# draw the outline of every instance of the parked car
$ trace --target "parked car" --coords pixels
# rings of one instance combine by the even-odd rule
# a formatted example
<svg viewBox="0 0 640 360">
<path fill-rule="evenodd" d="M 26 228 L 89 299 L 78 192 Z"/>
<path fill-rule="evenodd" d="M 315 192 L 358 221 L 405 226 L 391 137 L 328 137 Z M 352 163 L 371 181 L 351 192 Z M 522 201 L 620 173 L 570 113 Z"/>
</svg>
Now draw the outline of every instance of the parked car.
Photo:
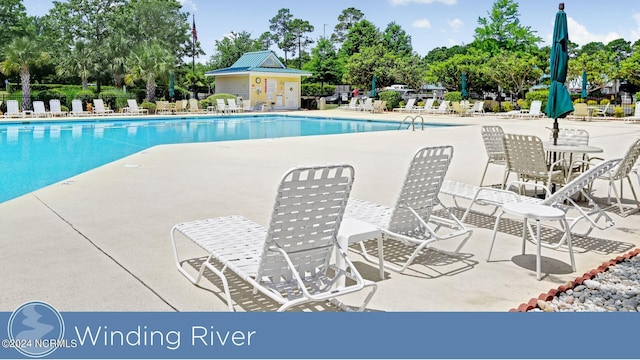
<svg viewBox="0 0 640 360">
<path fill-rule="evenodd" d="M 351 97 L 349 93 L 338 93 L 327 96 L 325 98 L 326 103 L 331 104 L 336 104 L 342 102 L 347 102 L 350 100 L 350 96 Z"/>
<path fill-rule="evenodd" d="M 405 103 L 410 99 L 415 99 L 417 103 L 423 101 L 424 101 L 428 98 L 432 97 L 432 95 L 425 92 L 416 92 L 415 90 L 411 89 L 404 89 L 402 90 L 395 90 L 400 92 L 403 100 Z"/>
</svg>

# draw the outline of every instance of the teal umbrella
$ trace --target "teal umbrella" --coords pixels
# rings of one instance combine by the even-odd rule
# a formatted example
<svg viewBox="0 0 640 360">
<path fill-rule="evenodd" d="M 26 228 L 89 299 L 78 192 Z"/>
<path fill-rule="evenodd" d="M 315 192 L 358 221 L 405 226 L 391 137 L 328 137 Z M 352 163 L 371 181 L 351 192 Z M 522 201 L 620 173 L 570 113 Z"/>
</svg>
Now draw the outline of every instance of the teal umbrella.
<svg viewBox="0 0 640 360">
<path fill-rule="evenodd" d="M 170 73 L 169 88 L 169 96 L 170 98 L 174 98 L 175 94 L 175 88 L 174 90 L 175 84 L 175 76 L 173 72 Z"/>
<path fill-rule="evenodd" d="M 376 89 L 376 76 L 374 75 L 372 79 L 372 84 L 371 97 L 376 97 L 377 94 Z"/>
<path fill-rule="evenodd" d="M 461 96 L 463 99 L 467 99 L 468 98 L 467 85 L 466 78 L 466 74 L 462 73 L 461 78 Z"/>
<path fill-rule="evenodd" d="M 557 145 L 558 127 L 558 118 L 565 117 L 574 110 L 570 95 L 565 85 L 567 75 L 568 59 L 568 54 L 567 47 L 569 39 L 568 37 L 567 20 L 564 10 L 564 3 L 560 3 L 559 10 L 556 15 L 553 34 L 550 58 L 550 73 L 551 83 L 545 112 L 549 117 L 554 119 L 553 130 L 553 142 Z"/>
<path fill-rule="evenodd" d="M 587 85 L 587 75 L 586 70 L 583 70 L 582 79 L 582 80 L 581 98 L 585 100 L 588 96 Z"/>
</svg>

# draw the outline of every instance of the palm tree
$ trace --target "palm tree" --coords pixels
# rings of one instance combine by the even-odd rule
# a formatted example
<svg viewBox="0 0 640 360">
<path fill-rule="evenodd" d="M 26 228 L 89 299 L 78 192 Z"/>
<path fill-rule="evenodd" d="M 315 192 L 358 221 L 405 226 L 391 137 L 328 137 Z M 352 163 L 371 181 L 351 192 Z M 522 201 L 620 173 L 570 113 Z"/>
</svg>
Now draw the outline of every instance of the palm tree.
<svg viewBox="0 0 640 360">
<path fill-rule="evenodd" d="M 32 110 L 30 88 L 30 68 L 37 67 L 44 65 L 49 60 L 50 56 L 46 53 L 41 51 L 39 46 L 32 38 L 26 37 L 20 37 L 13 40 L 4 50 L 5 59 L 0 64 L 0 71 L 6 75 L 19 73 L 22 87 L 22 106 L 23 110 Z"/>
<path fill-rule="evenodd" d="M 154 101 L 156 86 L 156 79 L 164 80 L 168 79 L 169 74 L 172 69 L 175 60 L 172 54 L 171 54 L 157 43 L 146 43 L 136 49 L 127 60 L 127 66 L 128 72 L 125 78 L 125 83 L 132 85 L 137 80 L 143 80 L 146 84 L 146 101 L 150 102 Z"/>
<path fill-rule="evenodd" d="M 78 41 L 60 62 L 56 69 L 59 76 L 70 77 L 76 76 L 80 78 L 82 83 L 82 89 L 87 91 L 89 78 L 92 73 L 91 69 L 95 63 L 92 59 L 93 52 L 89 46 L 84 41 Z"/>
</svg>

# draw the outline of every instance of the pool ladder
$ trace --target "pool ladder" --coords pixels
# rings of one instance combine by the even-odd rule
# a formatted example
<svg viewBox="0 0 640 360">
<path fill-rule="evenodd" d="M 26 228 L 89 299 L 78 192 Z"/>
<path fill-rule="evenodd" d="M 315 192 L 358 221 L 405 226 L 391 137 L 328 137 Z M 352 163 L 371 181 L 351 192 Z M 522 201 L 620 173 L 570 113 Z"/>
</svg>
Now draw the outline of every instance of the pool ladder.
<svg viewBox="0 0 640 360">
<path fill-rule="evenodd" d="M 413 131 L 415 131 L 415 121 L 419 119 L 420 119 L 421 123 L 421 129 L 424 130 L 424 119 L 419 115 L 418 115 L 414 117 L 412 116 L 406 116 L 401 123 L 398 128 L 399 131 L 401 129 L 403 124 L 408 120 L 411 120 L 411 124 L 407 127 L 408 130 L 409 126 L 411 126 Z"/>
</svg>

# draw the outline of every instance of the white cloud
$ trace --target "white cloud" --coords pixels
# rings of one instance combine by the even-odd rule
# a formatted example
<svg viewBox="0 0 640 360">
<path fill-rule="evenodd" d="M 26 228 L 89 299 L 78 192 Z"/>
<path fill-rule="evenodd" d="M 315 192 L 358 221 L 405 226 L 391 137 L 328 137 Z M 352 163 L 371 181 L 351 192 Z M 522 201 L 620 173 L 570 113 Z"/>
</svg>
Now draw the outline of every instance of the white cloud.
<svg viewBox="0 0 640 360">
<path fill-rule="evenodd" d="M 187 10 L 191 9 L 191 12 L 194 13 L 197 9 L 197 7 L 193 1 L 194 0 L 179 0 L 180 3 L 183 8 L 183 9 Z"/>
<path fill-rule="evenodd" d="M 460 19 L 456 18 L 451 20 L 450 20 L 447 22 L 449 26 L 453 32 L 459 32 L 460 30 L 464 25 L 464 24 Z"/>
<path fill-rule="evenodd" d="M 455 39 L 449 38 L 448 37 L 447 42 L 449 45 L 449 47 L 451 47 L 459 44 L 458 43 Z"/>
<path fill-rule="evenodd" d="M 605 44 L 617 39 L 622 38 L 622 36 L 615 32 L 609 32 L 605 34 L 594 34 L 590 32 L 585 26 L 579 23 L 571 17 L 567 17 L 567 21 L 569 37 L 570 41 L 574 42 L 581 46 L 588 43 L 593 42 L 601 42 Z M 552 35 L 551 33 L 548 37 L 548 41 L 550 44 Z"/>
<path fill-rule="evenodd" d="M 632 18 L 636 23 L 636 29 L 630 29 L 631 37 L 630 41 L 634 42 L 635 40 L 640 39 L 640 13 L 634 13 L 633 15 L 632 13 Z"/>
<path fill-rule="evenodd" d="M 431 24 L 429 20 L 427 19 L 418 19 L 420 20 L 416 20 L 412 23 L 412 27 L 416 28 L 420 28 L 427 29 L 431 28 Z"/>
<path fill-rule="evenodd" d="M 447 5 L 455 5 L 457 2 L 457 0 L 388 0 L 390 4 L 394 6 L 399 5 L 403 5 L 411 3 L 424 4 L 441 3 Z"/>
</svg>

